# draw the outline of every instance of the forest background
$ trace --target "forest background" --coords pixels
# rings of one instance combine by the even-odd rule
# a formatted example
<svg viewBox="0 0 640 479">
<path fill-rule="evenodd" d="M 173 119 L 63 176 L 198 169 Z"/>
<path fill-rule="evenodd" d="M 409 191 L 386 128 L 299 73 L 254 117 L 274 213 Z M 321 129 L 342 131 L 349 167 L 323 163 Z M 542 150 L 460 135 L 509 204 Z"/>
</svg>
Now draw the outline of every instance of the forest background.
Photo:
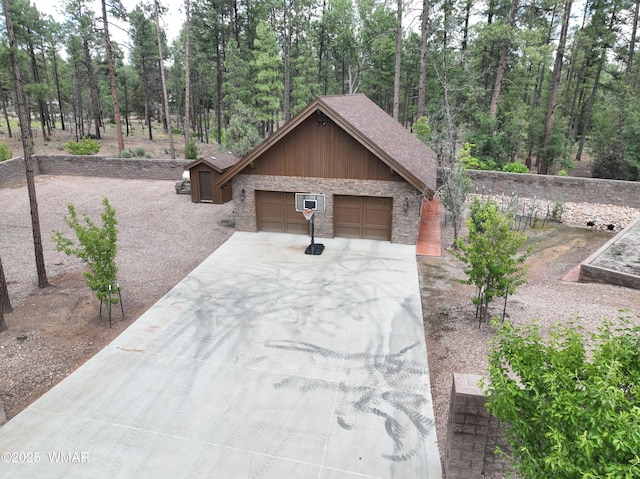
<svg viewBox="0 0 640 479">
<path fill-rule="evenodd" d="M 103 0 L 97 12 L 91 9 L 97 2 L 70 0 L 59 1 L 57 19 L 41 12 L 27 0 L 10 0 L 22 74 L 32 119 L 32 130 L 46 139 L 63 129 L 76 141 L 89 135 L 97 139 L 117 122 L 115 112 L 119 109 L 124 137 L 132 135 L 132 118 L 144 123 L 147 139 L 153 140 L 155 122 L 182 141 L 222 145 L 242 155 L 319 95 L 364 93 L 405 126 L 412 129 L 420 117 L 425 118 L 421 135 L 433 147 L 442 163 L 452 159 L 450 144 L 465 145 L 475 168 L 513 171 L 513 165 L 524 164 L 534 173 L 568 174 L 589 153 L 595 177 L 637 180 L 640 163 L 640 69 L 634 57 L 640 0 L 589 0 L 581 2 L 550 0 L 423 0 L 421 4 L 399 0 L 185 0 L 178 15 L 153 0 L 130 7 L 118 0 Z M 5 26 L 0 31 L 0 101 L 7 134 L 19 134 L 13 114 L 14 91 Z M 109 49 L 112 53 L 117 102 L 112 94 L 109 71 Z M 163 24 L 180 33 L 169 42 Z"/>
</svg>

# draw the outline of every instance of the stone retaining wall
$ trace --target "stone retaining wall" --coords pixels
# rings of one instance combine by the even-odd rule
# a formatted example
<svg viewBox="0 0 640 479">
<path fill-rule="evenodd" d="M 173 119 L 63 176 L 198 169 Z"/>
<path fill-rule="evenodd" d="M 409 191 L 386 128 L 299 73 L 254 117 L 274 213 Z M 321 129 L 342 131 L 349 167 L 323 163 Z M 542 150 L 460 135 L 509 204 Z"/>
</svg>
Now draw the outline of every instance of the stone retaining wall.
<svg viewBox="0 0 640 479">
<path fill-rule="evenodd" d="M 59 155 L 34 155 L 33 159 L 34 169 L 34 174 L 49 175 L 78 176 L 90 176 L 132 179 L 174 180 L 180 180 L 185 167 L 191 161 L 183 160 L 134 158 L 113 158 L 102 156 Z M 15 158 L 0 163 L 0 187 L 7 186 L 14 182 L 23 180 L 25 176 L 24 160 L 20 158 Z"/>
<path fill-rule="evenodd" d="M 510 173 L 490 171 L 469 170 L 474 190 L 500 195 L 510 195 L 514 193 L 522 197 L 536 197 L 551 201 L 608 204 L 640 208 L 640 182 L 625 181 Z M 95 176 L 138 179 L 166 179 L 177 180 L 181 179 L 184 168 L 189 162 L 184 160 L 133 158 L 111 158 L 102 156 L 50 155 L 34 155 L 34 174 L 86 176 Z M 24 179 L 24 161 L 20 158 L 0 162 L 0 188 L 17 181 Z"/>
<path fill-rule="evenodd" d="M 468 170 L 473 183 L 473 192 L 477 191 L 499 195 L 510 195 L 514 193 L 521 197 L 534 197 L 555 202 L 568 202 L 596 204 L 608 204 L 640 208 L 640 182 L 574 177 L 566 177 L 530 174 L 523 174 L 488 171 Z"/>
<path fill-rule="evenodd" d="M 8 186 L 14 183 L 19 182 L 25 179 L 25 166 L 23 158 L 15 158 L 0 162 L 0 187 Z M 37 164 L 34 160 L 34 174 L 38 174 Z"/>
<path fill-rule="evenodd" d="M 485 407 L 486 399 L 483 393 L 478 386 L 481 376 L 475 375 L 454 373 L 449 416 L 444 464 L 446 479 L 479 479 L 486 474 L 506 471 L 507 465 L 501 456 L 495 453 L 498 446 L 503 450 L 507 450 L 507 445 L 503 436 L 500 421 L 488 413 Z"/>
</svg>

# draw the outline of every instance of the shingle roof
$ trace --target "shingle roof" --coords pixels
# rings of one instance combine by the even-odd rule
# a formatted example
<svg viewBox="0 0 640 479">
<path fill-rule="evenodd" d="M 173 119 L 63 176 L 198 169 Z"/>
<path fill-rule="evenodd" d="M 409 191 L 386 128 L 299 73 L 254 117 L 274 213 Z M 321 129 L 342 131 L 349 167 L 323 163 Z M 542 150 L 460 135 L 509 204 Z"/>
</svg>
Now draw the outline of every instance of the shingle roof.
<svg viewBox="0 0 640 479">
<path fill-rule="evenodd" d="M 221 151 L 216 152 L 212 157 L 206 158 L 200 158 L 187 165 L 185 169 L 190 169 L 198 164 L 205 163 L 210 167 L 221 173 L 238 163 L 242 158 L 229 151 Z"/>
<path fill-rule="evenodd" d="M 412 133 L 391 117 L 364 94 L 321 96 L 317 100 L 333 111 L 336 115 L 327 115 L 336 121 L 335 116 L 339 117 L 356 132 L 358 137 L 371 143 L 375 148 L 380 150 L 389 161 L 397 164 L 401 168 L 395 168 L 397 172 L 420 190 L 427 188 L 433 193 L 436 187 L 437 162 L 435 153 Z M 418 181 L 417 185 L 407 175 L 413 176 Z M 402 169 L 406 170 L 403 174 Z"/>
<path fill-rule="evenodd" d="M 371 151 L 417 189 L 431 195 L 435 192 L 436 184 L 437 165 L 435 153 L 412 133 L 397 122 L 371 100 L 363 94 L 322 96 L 315 99 L 304 109 L 235 165 L 222 175 L 217 184 L 220 186 L 227 182 L 270 147 L 312 114 L 319 110 L 348 132 L 354 138 Z"/>
</svg>

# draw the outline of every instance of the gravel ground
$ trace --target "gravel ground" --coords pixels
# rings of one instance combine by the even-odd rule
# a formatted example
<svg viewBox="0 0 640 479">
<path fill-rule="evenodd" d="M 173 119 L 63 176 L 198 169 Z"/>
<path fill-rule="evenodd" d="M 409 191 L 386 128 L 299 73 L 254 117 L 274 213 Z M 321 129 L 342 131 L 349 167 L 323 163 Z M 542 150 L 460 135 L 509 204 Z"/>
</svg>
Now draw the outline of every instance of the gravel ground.
<svg viewBox="0 0 640 479">
<path fill-rule="evenodd" d="M 516 294 L 509 299 L 507 313 L 510 320 L 518 325 L 537 319 L 545 331 L 558 322 L 565 324 L 572 322 L 594 332 L 604 318 L 615 319 L 622 314 L 630 316 L 633 323 L 640 325 L 640 291 L 606 284 L 567 282 L 561 279 L 612 237 L 613 232 L 582 226 L 597 217 L 602 224 L 615 223 L 624 228 L 640 211 L 607 205 L 573 204 L 566 205 L 562 224 L 547 224 L 544 229 L 526 229 L 531 241 L 536 244 L 535 252 L 528 262 L 527 283 L 519 288 Z M 430 376 L 439 445 L 442 460 L 446 444 L 446 434 L 453 373 L 463 373 L 485 375 L 489 369 L 487 361 L 493 330 L 490 325 L 483 324 L 479 327 L 475 319 L 475 306 L 470 302 L 475 292 L 474 286 L 462 285 L 459 280 L 465 279 L 462 264 L 444 247 L 453 244 L 452 228 L 443 226 L 443 256 L 439 258 L 418 257 L 430 369 Z M 494 315 L 502 315 L 501 304 L 495 304 L 490 312 Z M 485 477 L 503 477 L 500 473 Z"/>
<path fill-rule="evenodd" d="M 81 267 L 81 261 L 55 251 L 51 233 L 55 229 L 72 237 L 71 231 L 62 220 L 70 203 L 74 205 L 79 215 L 86 214 L 99 224 L 103 198 L 107 197 L 116 211 L 119 232 L 117 261 L 123 294 L 131 300 L 148 302 L 150 297 L 158 299 L 232 235 L 234 229 L 218 224 L 222 220 L 232 220 L 232 204 L 216 205 L 191 202 L 190 195 L 175 195 L 174 181 L 156 180 L 125 180 L 85 177 L 37 176 L 36 181 L 37 198 L 47 273 L 50 280 Z M 0 251 L 12 301 L 19 303 L 37 284 L 29 208 L 26 186 L 0 189 L 0 204 L 4 205 L 0 223 Z M 137 297 L 137 292 L 145 292 L 141 297 Z"/>
<path fill-rule="evenodd" d="M 189 195 L 175 195 L 174 181 L 124 180 L 99 178 L 37 176 L 36 187 L 46 269 L 50 287 L 38 290 L 27 192 L 24 184 L 0 190 L 0 250 L 11 301 L 15 311 L 4 315 L 10 329 L 0 334 L 0 401 L 10 419 L 103 347 L 207 257 L 233 233 L 234 229 L 220 224 L 221 220 L 232 220 L 232 204 L 218 205 L 192 203 Z M 51 230 L 61 230 L 71 237 L 72 233 L 62 220 L 69 203 L 74 203 L 79 214 L 86 214 L 99 224 L 102 200 L 106 196 L 115 209 L 119 232 L 117 261 L 126 321 L 121 321 L 120 309 L 113 310 L 113 328 L 107 327 L 106 314 L 99 316 L 99 303 L 91 293 L 82 274 L 84 267 L 79 260 L 54 251 Z"/>
<path fill-rule="evenodd" d="M 6 316 L 10 330 L 0 334 L 0 397 L 10 418 L 98 351 L 211 253 L 233 233 L 233 229 L 222 225 L 220 221 L 233 219 L 232 205 L 193 204 L 188 195 L 175 195 L 173 181 L 124 180 L 78 177 L 40 177 L 36 181 L 47 271 L 51 287 L 40 291 L 37 287 L 27 193 L 24 185 L 0 189 L 0 252 L 15 312 Z M 527 230 L 539 247 L 529 263 L 528 281 L 509 302 L 508 314 L 513 322 L 522 323 L 538 317 L 545 328 L 557 321 L 574 321 L 592 331 L 604 317 L 615 318 L 621 308 L 637 315 L 640 310 L 640 291 L 594 283 L 586 284 L 563 282 L 562 277 L 612 237 L 612 233 L 591 228 L 548 225 L 544 230 Z M 431 374 L 431 384 L 440 450 L 444 451 L 452 373 L 484 374 L 492 331 L 489 325 L 478 326 L 474 319 L 473 288 L 459 283 L 464 276 L 461 263 L 443 248 L 443 258 L 418 258 Z M 98 306 L 81 277 L 82 265 L 76 260 L 54 251 L 50 231 L 66 229 L 62 219 L 67 203 L 73 203 L 79 212 L 98 218 L 105 195 L 117 211 L 119 238 L 118 264 L 127 321 L 115 321 L 112 330 L 98 314 Z M 599 223 L 622 225 L 639 212 L 603 205 L 564 204 L 566 223 L 583 226 L 597 216 Z M 452 244 L 452 228 L 443 226 L 443 247 Z"/>
</svg>

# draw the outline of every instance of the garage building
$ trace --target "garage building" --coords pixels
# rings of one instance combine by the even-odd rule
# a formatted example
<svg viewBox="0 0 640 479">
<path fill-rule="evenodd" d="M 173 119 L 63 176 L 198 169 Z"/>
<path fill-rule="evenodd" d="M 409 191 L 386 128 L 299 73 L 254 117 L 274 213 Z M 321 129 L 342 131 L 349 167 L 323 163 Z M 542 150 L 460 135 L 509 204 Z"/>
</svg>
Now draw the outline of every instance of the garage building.
<svg viewBox="0 0 640 479">
<path fill-rule="evenodd" d="M 232 184 L 236 228 L 241 231 L 265 231 L 298 234 L 309 234 L 309 226 L 303 215 L 295 210 L 295 193 L 325 194 L 326 212 L 317 214 L 315 220 L 316 236 L 325 238 L 340 237 L 373 239 L 414 245 L 417 240 L 422 198 L 433 198 L 437 170 L 435 153 L 363 94 L 319 97 L 241 160 L 222 174 L 216 184 L 217 188 L 227 188 Z"/>
</svg>

